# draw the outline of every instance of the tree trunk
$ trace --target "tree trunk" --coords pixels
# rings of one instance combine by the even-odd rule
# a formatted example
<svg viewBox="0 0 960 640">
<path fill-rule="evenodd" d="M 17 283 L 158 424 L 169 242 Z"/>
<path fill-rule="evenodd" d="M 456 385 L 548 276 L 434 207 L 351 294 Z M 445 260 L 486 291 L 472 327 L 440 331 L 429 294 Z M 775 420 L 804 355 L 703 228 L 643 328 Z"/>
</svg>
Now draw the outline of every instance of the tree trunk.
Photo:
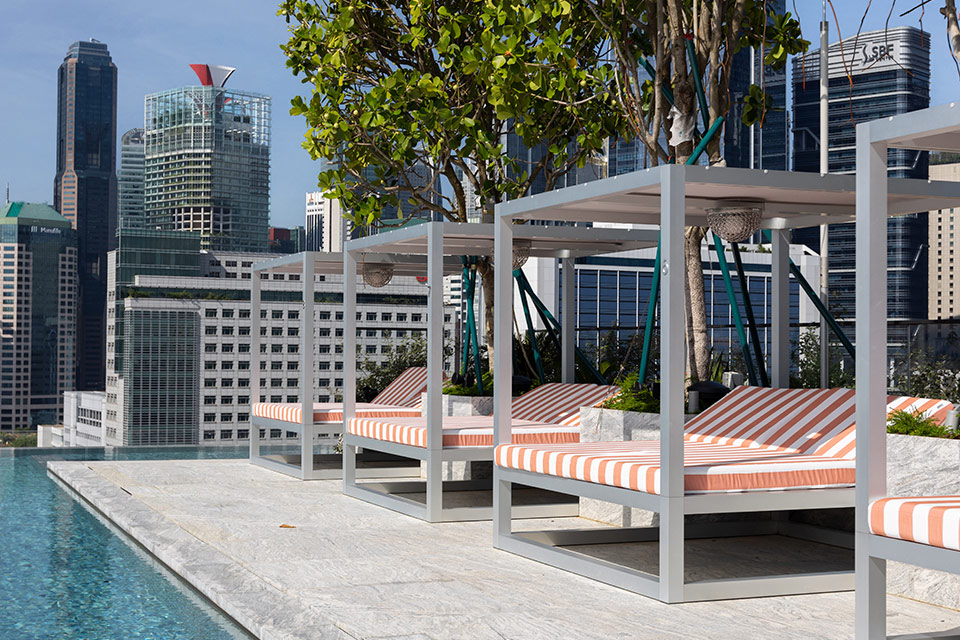
<svg viewBox="0 0 960 640">
<path fill-rule="evenodd" d="M 487 347 L 488 365 L 491 373 L 494 369 L 494 312 L 495 272 L 493 263 L 489 257 L 480 257 L 477 267 L 480 276 L 483 295 L 483 313 L 485 329 L 484 335 Z"/>
<path fill-rule="evenodd" d="M 960 24 L 958 24 L 958 15 L 954 0 L 944 0 L 944 6 L 940 11 L 947 21 L 947 32 L 951 53 L 960 62 Z"/>
<path fill-rule="evenodd" d="M 706 313 L 704 279 L 701 252 L 702 243 L 706 234 L 706 227 L 688 227 L 685 231 L 685 281 L 688 302 L 687 333 L 687 341 L 689 373 L 692 382 L 708 380 L 709 372 L 709 348 Z"/>
</svg>

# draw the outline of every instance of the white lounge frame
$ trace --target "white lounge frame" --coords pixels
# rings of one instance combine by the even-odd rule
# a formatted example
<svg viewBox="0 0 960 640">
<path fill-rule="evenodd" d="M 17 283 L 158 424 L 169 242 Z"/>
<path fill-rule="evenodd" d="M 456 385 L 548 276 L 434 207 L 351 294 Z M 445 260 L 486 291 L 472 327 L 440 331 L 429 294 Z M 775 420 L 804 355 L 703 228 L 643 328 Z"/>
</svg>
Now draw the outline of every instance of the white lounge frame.
<svg viewBox="0 0 960 640">
<path fill-rule="evenodd" d="M 857 351 L 856 362 L 857 424 L 863 427 L 858 429 L 857 450 L 856 554 L 856 637 L 861 640 L 886 638 L 886 560 L 893 560 L 931 569 L 960 574 L 960 555 L 957 551 L 871 534 L 869 523 L 869 504 L 887 494 L 886 440 L 887 354 L 887 194 L 895 180 L 887 177 L 887 150 L 893 148 L 929 151 L 960 151 L 960 104 L 944 105 L 857 125 L 856 155 L 857 162 L 856 281 Z M 958 199 L 926 210 L 960 205 Z"/>
<path fill-rule="evenodd" d="M 427 398 L 422 410 L 427 422 L 427 447 L 423 448 L 344 433 L 343 491 L 347 495 L 430 522 L 489 520 L 493 512 L 489 506 L 444 506 L 443 491 L 490 489 L 490 481 L 442 481 L 443 462 L 467 461 L 493 461 L 493 447 L 444 448 L 442 442 L 442 394 L 443 312 L 442 287 L 431 287 L 428 294 L 428 375 Z M 345 338 L 344 353 L 352 353 L 356 348 L 355 319 L 356 295 L 355 277 L 361 259 L 372 261 L 368 252 L 376 252 L 381 255 L 402 252 L 409 258 L 416 256 L 425 261 L 428 283 L 440 282 L 444 274 L 459 273 L 462 268 L 458 255 L 492 255 L 494 242 L 493 224 L 429 222 L 346 242 L 344 252 L 345 291 L 344 296 Z M 648 230 L 594 229 L 584 236 L 583 229 L 523 225 L 516 228 L 516 235 L 531 240 L 530 256 L 562 259 L 564 285 L 573 288 L 574 259 L 578 257 L 649 247 L 656 244 L 656 232 Z M 423 461 L 426 466 L 425 480 L 374 483 L 357 481 L 356 457 L 358 449 L 377 451 Z M 513 512 L 518 517 L 549 517 L 578 514 L 578 502 L 567 501 L 559 504 L 517 505 Z M 574 348 L 573 323 L 564 321 L 561 339 L 563 382 L 574 382 Z M 346 421 L 355 415 L 356 367 L 348 359 L 345 364 L 344 408 Z M 507 280 L 497 282 L 513 298 L 512 269 L 497 269 L 496 274 L 505 273 Z M 402 496 L 412 492 L 426 492 L 425 503 Z M 572 305 L 564 308 L 564 318 L 573 317 Z M 513 264 L 511 256 L 497 264 Z"/>
<path fill-rule="evenodd" d="M 766 533 L 779 533 L 844 547 L 852 541 L 832 531 L 777 518 L 773 522 L 685 527 L 684 515 L 850 507 L 854 506 L 854 488 L 847 488 L 694 495 L 685 495 L 683 461 L 685 359 L 684 324 L 684 230 L 687 225 L 706 225 L 705 208 L 723 205 L 723 199 L 763 201 L 765 209 L 761 227 L 772 230 L 772 386 L 789 386 L 789 274 L 787 229 L 852 220 L 855 210 L 854 177 L 742 169 L 667 165 L 497 205 L 495 262 L 501 262 L 511 254 L 517 220 L 587 220 L 609 222 L 658 224 L 661 232 L 661 396 L 660 441 L 661 493 L 655 495 L 577 480 L 494 467 L 494 546 L 507 551 L 669 603 L 845 590 L 855 586 L 852 570 L 691 582 L 684 579 L 684 539 Z M 513 533 L 511 520 L 511 490 L 516 483 L 659 512 L 659 528 Z M 566 545 L 659 539 L 659 576 L 560 548 Z M 960 190 L 954 185 L 930 185 L 925 181 L 891 180 L 889 214 L 929 210 Z M 495 379 L 502 379 L 511 374 L 511 360 L 500 356 L 509 350 L 512 297 L 503 294 L 509 276 L 497 271 L 495 313 Z M 497 445 L 511 442 L 511 399 L 497 386 L 494 397 L 495 441 Z"/>
<path fill-rule="evenodd" d="M 316 396 L 314 364 L 315 345 L 315 276 L 320 274 L 331 275 L 342 275 L 343 253 L 301 252 L 255 263 L 251 269 L 251 362 L 250 463 L 303 480 L 332 479 L 340 480 L 342 476 L 342 462 L 340 454 L 314 454 L 315 438 L 319 433 L 342 434 L 343 422 L 312 422 L 314 400 Z M 299 388 L 302 422 L 296 423 L 253 415 L 252 407 L 260 398 L 260 338 L 262 295 L 261 273 L 269 275 L 274 273 L 299 274 L 303 301 L 300 318 Z M 260 429 L 281 429 L 300 435 L 300 465 L 293 464 L 262 453 L 259 433 Z M 419 468 L 406 465 L 381 465 L 369 468 L 361 466 L 358 473 L 363 477 L 419 477 Z"/>
</svg>

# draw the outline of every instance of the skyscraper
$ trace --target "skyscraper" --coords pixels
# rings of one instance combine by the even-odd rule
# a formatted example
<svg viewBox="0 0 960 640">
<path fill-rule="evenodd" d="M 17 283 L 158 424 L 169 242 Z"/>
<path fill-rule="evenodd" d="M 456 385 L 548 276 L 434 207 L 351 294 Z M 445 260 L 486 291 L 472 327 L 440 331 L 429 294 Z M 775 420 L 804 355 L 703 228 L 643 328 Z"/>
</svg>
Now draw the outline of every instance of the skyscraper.
<svg viewBox="0 0 960 640">
<path fill-rule="evenodd" d="M 118 219 L 118 227 L 123 228 L 144 228 L 144 130 L 140 128 L 134 128 L 123 134 L 121 138 L 120 165 L 118 172 L 118 192 L 119 196 Z"/>
<path fill-rule="evenodd" d="M 13 202 L 0 208 L 0 259 L 5 275 L 0 301 L 2 305 L 0 336 L 0 363 L 3 373 L 0 391 L 0 430 L 31 428 L 39 424 L 61 422 L 63 409 L 63 392 L 74 389 L 77 297 L 77 234 L 70 222 L 47 205 Z"/>
<path fill-rule="evenodd" d="M 339 201 L 335 199 L 325 198 L 322 192 L 307 192 L 305 197 L 306 239 L 306 251 L 342 252 L 344 239 L 349 232 L 350 222 L 343 218 Z"/>
<path fill-rule="evenodd" d="M 855 124 L 929 107 L 930 35 L 912 27 L 896 27 L 861 34 L 829 46 L 829 168 L 831 173 L 853 174 L 856 170 Z M 892 218 L 888 221 L 888 314 L 890 319 L 926 319 L 928 311 L 927 256 L 928 214 L 924 212 Z M 794 170 L 819 172 L 819 50 L 794 59 L 793 74 Z M 853 315 L 855 306 L 855 228 L 853 224 L 830 225 L 829 240 L 829 275 L 830 303 L 839 315 Z M 888 154 L 890 177 L 926 178 L 928 173 L 928 153 L 911 150 L 891 149 Z M 794 231 L 794 240 L 819 251 L 819 227 Z"/>
<path fill-rule="evenodd" d="M 724 158 L 729 167 L 752 168 L 763 169 L 778 170 L 788 170 L 789 144 L 787 98 L 786 94 L 787 76 L 786 69 L 776 71 L 762 64 L 763 50 L 744 47 L 733 56 L 729 90 L 730 98 L 730 108 L 724 129 Z M 749 127 L 742 122 L 744 99 L 751 84 L 758 85 L 773 101 L 772 109 L 767 112 L 762 122 Z M 766 7 L 771 14 L 782 14 L 784 10 L 784 0 L 768 0 Z"/>
<path fill-rule="evenodd" d="M 115 232 L 117 221 L 116 126 L 117 69 L 105 44 L 92 39 L 71 45 L 58 72 L 57 161 L 53 206 L 77 230 L 79 285 L 79 307 L 77 341 L 76 386 L 83 390 L 103 390 L 105 368 L 106 254 L 115 247 Z"/>
<path fill-rule="evenodd" d="M 201 81 L 201 86 L 189 86 L 148 95 L 145 100 L 145 205 L 147 226 L 167 230 L 200 232 L 205 249 L 241 251 L 266 251 L 269 208 L 271 101 L 268 96 L 223 88 L 234 69 L 207 65 L 191 65 Z"/>
</svg>

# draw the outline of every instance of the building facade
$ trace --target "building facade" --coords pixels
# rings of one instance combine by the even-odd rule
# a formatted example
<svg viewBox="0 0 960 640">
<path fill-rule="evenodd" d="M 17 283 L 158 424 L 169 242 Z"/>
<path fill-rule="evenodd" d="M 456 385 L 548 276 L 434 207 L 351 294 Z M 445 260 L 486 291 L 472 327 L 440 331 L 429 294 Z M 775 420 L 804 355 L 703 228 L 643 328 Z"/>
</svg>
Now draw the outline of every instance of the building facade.
<svg viewBox="0 0 960 640">
<path fill-rule="evenodd" d="M 186 266 L 179 275 L 173 267 L 163 274 L 145 275 L 131 260 L 155 261 L 155 253 L 141 246 L 134 252 L 130 244 L 148 245 L 147 232 L 139 232 L 126 239 L 121 233 L 119 250 L 111 253 L 115 307 L 111 316 L 110 369 L 104 412 L 105 443 L 110 444 L 239 444 L 249 440 L 250 392 L 251 376 L 259 374 L 262 402 L 299 402 L 301 284 L 295 274 L 274 274 L 264 283 L 261 316 L 261 371 L 250 370 L 250 276 L 252 263 L 272 257 L 268 254 L 196 251 L 197 261 Z M 376 367 L 388 359 L 392 346 L 426 331 L 426 288 L 414 278 L 397 278 L 385 288 L 374 290 L 361 285 L 358 298 L 358 359 Z M 319 402 L 338 400 L 342 391 L 343 352 L 342 276 L 317 276 L 315 380 Z M 445 309 L 445 337 L 453 346 L 455 321 L 453 308 Z M 276 431 L 263 434 L 266 440 L 281 443 L 299 439 L 293 432 Z M 167 248 L 168 259 L 190 255 L 187 246 Z M 161 235 L 155 241 L 174 242 L 176 234 L 153 232 Z M 452 360 L 444 363 L 450 373 Z"/>
<path fill-rule="evenodd" d="M 33 428 L 40 424 L 61 422 L 63 415 L 63 392 L 75 388 L 75 371 L 77 332 L 78 268 L 77 234 L 70 222 L 47 205 L 13 202 L 0 208 L 0 260 L 3 272 L 2 293 L 0 297 L 0 420 L 0 430 Z"/>
<path fill-rule="evenodd" d="M 340 206 L 339 200 L 324 197 L 322 192 L 307 192 L 305 198 L 305 223 L 306 243 L 305 250 L 310 251 L 335 252 L 342 252 L 344 239 L 349 236 L 351 226 L 349 220 L 344 219 Z"/>
<path fill-rule="evenodd" d="M 960 244 L 960 213 L 951 208 L 929 212 L 929 226 L 928 243 L 930 255 L 928 271 L 929 301 L 929 319 L 943 320 L 957 318 L 960 314 Z M 960 162 L 945 164 L 931 164 L 929 174 L 930 180 L 960 182 Z"/>
<path fill-rule="evenodd" d="M 855 124 L 929 107 L 930 57 L 930 35 L 912 27 L 895 28 L 864 33 L 829 46 L 829 169 L 831 173 L 852 174 L 856 171 L 855 144 Z M 890 319 L 924 319 L 928 312 L 928 213 L 892 217 L 888 222 L 888 315 Z M 794 58 L 793 67 L 794 170 L 819 172 L 819 50 Z M 855 228 L 853 224 L 830 225 L 829 238 L 829 271 L 830 305 L 836 316 L 853 316 L 855 307 Z M 926 178 L 928 170 L 927 152 L 891 149 L 888 154 L 890 177 Z M 819 251 L 819 227 L 794 231 L 793 239 Z"/>
<path fill-rule="evenodd" d="M 79 260 L 79 301 L 76 371 L 76 387 L 85 390 L 104 390 L 104 378 L 106 283 L 106 254 L 113 249 L 117 219 L 116 134 L 117 69 L 112 61 L 107 45 L 91 39 L 72 44 L 58 70 L 57 169 L 54 188 L 54 208 L 76 228 Z"/>
<path fill-rule="evenodd" d="M 776 71 L 762 64 L 763 51 L 749 47 L 744 47 L 734 55 L 730 75 L 730 108 L 724 129 L 724 158 L 728 166 L 733 167 L 778 170 L 789 170 L 789 156 L 790 137 L 788 124 L 789 112 L 787 101 L 787 69 Z M 749 127 L 742 122 L 744 100 L 751 84 L 759 85 L 765 94 L 772 99 L 772 107 L 765 115 L 762 122 Z M 785 10 L 785 0 L 767 0 L 766 9 L 772 14 L 782 14 Z"/>
<path fill-rule="evenodd" d="M 151 228 L 199 233 L 205 249 L 239 251 L 266 251 L 269 211 L 271 98 L 256 93 L 227 89 L 223 85 L 230 74 L 222 71 L 227 68 L 193 64 L 203 85 L 185 87 L 148 95 L 145 100 L 145 208 L 147 225 Z"/>
<path fill-rule="evenodd" d="M 269 227 L 268 232 L 268 245 L 270 252 L 285 254 L 295 253 L 306 250 L 305 245 L 305 232 L 304 228 L 299 226 L 291 228 Z"/>
<path fill-rule="evenodd" d="M 140 128 L 135 128 L 126 132 L 121 136 L 120 159 L 120 166 L 118 172 L 118 227 L 123 228 L 143 228 L 145 223 L 144 192 L 144 130 Z"/>
</svg>

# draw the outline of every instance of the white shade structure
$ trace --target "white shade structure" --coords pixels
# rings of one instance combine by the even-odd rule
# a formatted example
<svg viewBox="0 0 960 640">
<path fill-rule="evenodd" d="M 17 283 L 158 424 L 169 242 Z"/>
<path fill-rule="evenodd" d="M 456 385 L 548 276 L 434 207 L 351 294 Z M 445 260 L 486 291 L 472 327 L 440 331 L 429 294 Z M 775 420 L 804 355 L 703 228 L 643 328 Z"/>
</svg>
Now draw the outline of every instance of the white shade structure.
<svg viewBox="0 0 960 640">
<path fill-rule="evenodd" d="M 399 261 L 405 268 L 413 261 L 419 261 L 420 274 L 426 275 L 428 286 L 428 380 L 422 420 L 373 422 L 359 419 L 355 411 L 356 366 L 348 357 L 345 363 L 344 493 L 430 522 L 487 519 L 492 516 L 491 505 L 444 505 L 444 492 L 456 489 L 471 491 L 486 489 L 489 495 L 490 482 L 443 482 L 441 471 L 444 461 L 492 461 L 492 446 L 444 446 L 446 419 L 442 411 L 443 353 L 442 301 L 443 289 L 439 284 L 444 275 L 462 272 L 461 256 L 490 256 L 495 248 L 493 224 L 464 224 L 444 222 L 428 222 L 345 242 L 344 258 L 345 290 L 344 294 L 345 354 L 353 353 L 356 347 L 355 329 L 356 278 L 363 263 Z M 574 258 L 656 246 L 657 233 L 649 230 L 589 229 L 536 225 L 518 225 L 514 233 L 523 240 L 524 254 L 533 257 L 562 259 L 566 278 L 572 276 Z M 379 451 L 426 463 L 425 482 L 357 482 L 354 458 L 361 447 L 364 452 Z M 573 381 L 574 346 L 572 312 L 565 313 L 561 344 L 564 381 Z M 495 270 L 505 277 L 497 283 L 509 296 L 513 295 L 512 268 Z M 551 505 L 519 511 L 527 516 L 558 515 Z M 492 433 L 492 418 L 483 418 L 477 428 L 486 428 Z M 509 396 L 512 371 L 494 380 L 505 380 Z M 496 264 L 513 265 L 513 255 Z M 569 499 L 562 513 L 570 514 Z M 513 318 L 506 320 L 509 332 Z M 513 350 L 508 340 L 507 353 Z M 572 279 L 566 284 L 573 290 Z"/>
<path fill-rule="evenodd" d="M 856 380 L 858 437 L 857 447 L 856 572 L 856 637 L 860 640 L 886 638 L 886 563 L 887 559 L 960 575 L 960 496 L 888 496 L 886 460 L 887 420 L 882 408 L 887 394 L 887 232 L 884 218 L 890 209 L 888 193 L 896 188 L 896 181 L 887 177 L 887 150 L 894 148 L 935 151 L 960 152 L 960 105 L 953 103 L 857 125 L 857 273 L 856 288 L 857 336 Z M 930 208 L 960 207 L 960 196 Z"/>
<path fill-rule="evenodd" d="M 560 461 L 591 450 L 583 444 L 562 448 L 513 446 L 510 395 L 495 387 L 496 456 L 494 498 L 495 546 L 552 565 L 671 603 L 690 601 L 852 589 L 852 567 L 779 575 L 688 581 L 685 577 L 686 538 L 770 533 L 847 546 L 853 542 L 831 532 L 782 519 L 707 526 L 686 526 L 685 515 L 853 507 L 852 459 L 828 461 L 851 479 L 826 485 L 783 486 L 769 491 L 763 483 L 714 492 L 687 488 L 693 472 L 710 475 L 710 464 L 684 458 L 689 444 L 684 423 L 685 350 L 684 327 L 684 228 L 708 223 L 708 209 L 722 208 L 731 201 L 757 202 L 762 211 L 759 228 L 770 230 L 772 238 L 772 387 L 789 387 L 788 229 L 854 220 L 856 208 L 855 177 L 741 169 L 667 165 L 504 203 L 497 205 L 495 262 L 503 262 L 511 255 L 517 221 L 540 220 L 659 224 L 661 235 L 660 442 L 643 443 L 649 473 L 656 473 L 657 485 L 632 487 L 614 471 L 616 458 L 611 459 L 608 473 L 581 480 L 576 476 L 593 464 L 603 465 L 603 455 L 580 459 L 584 469 L 571 469 Z M 608 532 L 513 532 L 511 524 L 511 491 L 515 483 L 658 512 L 660 526 Z M 960 196 L 960 184 L 933 184 L 920 180 L 890 180 L 877 215 L 918 212 L 938 208 Z M 659 574 L 615 562 L 607 552 L 602 560 L 577 552 L 577 545 L 619 542 L 654 542 L 659 540 Z M 509 285 L 509 274 L 497 273 L 494 377 L 499 380 L 511 374 L 509 353 L 512 298 L 503 293 Z"/>
</svg>

